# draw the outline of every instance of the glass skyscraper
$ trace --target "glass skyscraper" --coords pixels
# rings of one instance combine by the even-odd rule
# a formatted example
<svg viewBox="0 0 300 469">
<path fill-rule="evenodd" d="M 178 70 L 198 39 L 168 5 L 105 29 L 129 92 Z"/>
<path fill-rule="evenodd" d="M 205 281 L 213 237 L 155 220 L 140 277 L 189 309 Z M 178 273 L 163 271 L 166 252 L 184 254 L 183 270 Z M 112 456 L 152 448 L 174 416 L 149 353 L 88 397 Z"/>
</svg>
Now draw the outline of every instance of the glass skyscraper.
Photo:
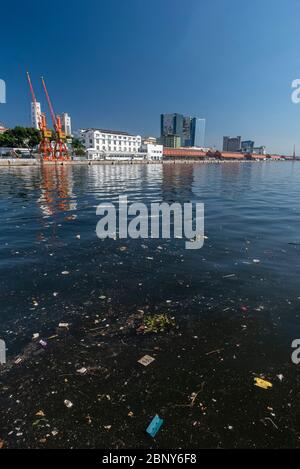
<svg viewBox="0 0 300 469">
<path fill-rule="evenodd" d="M 180 137 L 181 141 L 181 146 L 186 147 L 195 146 L 200 147 L 204 147 L 205 131 L 205 119 L 187 116 L 183 116 L 182 114 L 175 113 L 171 114 L 161 114 L 161 138 L 172 135 Z"/>
<path fill-rule="evenodd" d="M 204 147 L 205 139 L 205 130 L 206 120 L 203 118 L 195 118 L 195 117 L 191 119 L 191 136 L 192 146 L 200 147 Z"/>
</svg>

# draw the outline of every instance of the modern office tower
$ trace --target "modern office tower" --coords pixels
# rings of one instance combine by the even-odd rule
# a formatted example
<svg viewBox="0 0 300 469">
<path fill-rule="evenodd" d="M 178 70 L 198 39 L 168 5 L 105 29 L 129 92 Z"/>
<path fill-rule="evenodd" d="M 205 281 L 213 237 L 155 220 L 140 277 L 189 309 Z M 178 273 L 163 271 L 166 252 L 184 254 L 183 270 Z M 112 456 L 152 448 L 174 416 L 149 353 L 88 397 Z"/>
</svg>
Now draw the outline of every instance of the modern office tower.
<svg viewBox="0 0 300 469">
<path fill-rule="evenodd" d="M 161 137 L 163 137 L 169 135 L 175 135 L 180 137 L 182 141 L 181 143 L 183 143 L 183 127 L 184 117 L 182 114 L 174 113 L 172 114 L 161 114 Z"/>
<path fill-rule="evenodd" d="M 242 141 L 241 144 L 241 151 L 244 153 L 252 153 L 253 151 L 254 145 L 254 141 L 250 140 L 246 140 L 248 141 Z"/>
<path fill-rule="evenodd" d="M 174 122 L 174 114 L 161 114 L 161 137 L 168 135 L 171 135 L 175 133 Z"/>
<path fill-rule="evenodd" d="M 163 147 L 176 148 L 180 148 L 181 146 L 181 137 L 177 135 L 171 134 L 173 135 L 168 135 L 162 136 L 159 140 L 161 145 L 165 146 Z"/>
<path fill-rule="evenodd" d="M 171 114 L 161 114 L 161 138 L 168 136 L 172 136 L 177 137 L 173 139 L 172 144 L 178 143 L 178 136 L 181 140 L 180 145 L 185 147 L 196 146 L 204 146 L 205 124 L 205 119 L 201 119 L 194 117 L 186 116 L 176 113 Z"/>
<path fill-rule="evenodd" d="M 223 139 L 223 151 L 239 152 L 241 149 L 241 136 L 234 137 L 224 136 Z"/>
<path fill-rule="evenodd" d="M 191 119 L 191 132 L 190 130 L 191 138 L 191 145 L 189 146 L 198 147 L 204 147 L 205 135 L 205 130 L 206 120 L 202 118 L 197 118 L 195 117 Z"/>
<path fill-rule="evenodd" d="M 189 116 L 185 116 L 183 119 L 183 139 L 182 146 L 184 146 L 188 147 L 193 146 L 192 141 L 191 131 L 192 129 L 192 118 Z"/>
</svg>

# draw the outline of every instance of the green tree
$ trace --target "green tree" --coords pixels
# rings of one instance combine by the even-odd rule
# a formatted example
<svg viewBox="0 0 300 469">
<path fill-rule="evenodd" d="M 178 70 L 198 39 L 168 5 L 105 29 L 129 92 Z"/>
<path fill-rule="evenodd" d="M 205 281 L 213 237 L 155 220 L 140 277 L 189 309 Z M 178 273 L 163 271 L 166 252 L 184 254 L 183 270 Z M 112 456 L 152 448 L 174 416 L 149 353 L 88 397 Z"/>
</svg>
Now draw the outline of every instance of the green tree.
<svg viewBox="0 0 300 469">
<path fill-rule="evenodd" d="M 28 148 L 31 152 L 40 142 L 41 140 L 41 134 L 37 129 L 18 126 L 17 125 L 14 129 L 9 129 L 0 135 L 0 147 Z"/>
<path fill-rule="evenodd" d="M 72 143 L 72 149 L 73 153 L 77 156 L 83 156 L 86 154 L 86 150 L 84 146 L 81 141 L 77 138 L 73 138 Z"/>
</svg>

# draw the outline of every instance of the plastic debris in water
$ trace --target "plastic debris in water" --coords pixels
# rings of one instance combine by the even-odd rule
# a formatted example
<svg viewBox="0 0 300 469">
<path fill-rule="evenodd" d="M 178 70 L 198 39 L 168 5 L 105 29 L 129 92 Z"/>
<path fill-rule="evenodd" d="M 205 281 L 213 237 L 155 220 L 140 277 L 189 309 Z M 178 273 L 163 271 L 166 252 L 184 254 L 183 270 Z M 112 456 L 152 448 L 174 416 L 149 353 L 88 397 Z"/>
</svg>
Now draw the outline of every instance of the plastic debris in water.
<svg viewBox="0 0 300 469">
<path fill-rule="evenodd" d="M 81 374 L 85 374 L 87 371 L 88 370 L 84 367 L 81 368 L 75 371 L 78 373 Z"/>
<path fill-rule="evenodd" d="M 34 333 L 33 335 L 33 339 L 38 339 L 39 337 L 39 333 Z"/>
<path fill-rule="evenodd" d="M 258 259 L 253 259 L 253 263 L 260 263 L 260 260 Z"/>
<path fill-rule="evenodd" d="M 47 346 L 47 342 L 43 340 L 40 340 L 39 343 L 42 347 L 46 347 Z"/>
<path fill-rule="evenodd" d="M 156 414 L 147 428 L 146 431 L 152 438 L 154 438 L 163 424 L 164 420 L 162 419 Z"/>
<path fill-rule="evenodd" d="M 62 323 L 59 323 L 58 327 L 61 328 L 68 328 L 69 327 L 69 323 L 65 323 L 61 322 Z"/>
<path fill-rule="evenodd" d="M 138 360 L 138 363 L 142 364 L 143 366 L 147 366 L 153 362 L 154 360 L 155 362 L 155 358 L 152 357 L 148 355 L 146 355 L 144 356 Z"/>
<path fill-rule="evenodd" d="M 69 271 L 62 271 L 61 274 L 64 275 L 68 275 L 69 273 Z"/>
<path fill-rule="evenodd" d="M 73 407 L 73 403 L 71 401 L 66 399 L 65 401 L 64 399 L 64 403 L 67 408 L 69 408 Z"/>
<path fill-rule="evenodd" d="M 258 377 L 254 378 L 254 382 L 255 381 L 254 385 L 264 389 L 272 388 L 273 384 L 269 382 L 260 378 L 259 379 Z"/>
</svg>

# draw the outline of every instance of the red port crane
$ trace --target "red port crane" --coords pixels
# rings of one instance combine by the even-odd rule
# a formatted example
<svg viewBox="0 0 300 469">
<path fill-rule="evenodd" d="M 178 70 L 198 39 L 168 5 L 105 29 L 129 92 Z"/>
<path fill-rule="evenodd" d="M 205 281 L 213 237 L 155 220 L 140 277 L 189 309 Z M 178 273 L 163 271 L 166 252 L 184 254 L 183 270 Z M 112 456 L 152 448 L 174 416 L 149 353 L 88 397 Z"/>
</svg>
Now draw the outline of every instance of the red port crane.
<svg viewBox="0 0 300 469">
<path fill-rule="evenodd" d="M 55 114 L 49 94 L 43 77 L 41 77 L 42 83 L 46 97 L 53 124 L 55 131 L 55 142 L 53 150 L 53 159 L 58 160 L 69 160 L 70 158 L 66 143 L 66 134 L 62 130 L 61 120 L 60 116 Z"/>
<path fill-rule="evenodd" d="M 51 143 L 52 131 L 47 128 L 46 117 L 44 113 L 41 113 L 39 117 L 39 121 L 38 123 L 41 134 L 41 141 L 39 145 L 39 152 L 44 160 L 52 160 L 52 150 Z M 36 98 L 29 73 L 30 72 L 26 72 L 33 103 L 36 110 L 37 102 Z"/>
</svg>

